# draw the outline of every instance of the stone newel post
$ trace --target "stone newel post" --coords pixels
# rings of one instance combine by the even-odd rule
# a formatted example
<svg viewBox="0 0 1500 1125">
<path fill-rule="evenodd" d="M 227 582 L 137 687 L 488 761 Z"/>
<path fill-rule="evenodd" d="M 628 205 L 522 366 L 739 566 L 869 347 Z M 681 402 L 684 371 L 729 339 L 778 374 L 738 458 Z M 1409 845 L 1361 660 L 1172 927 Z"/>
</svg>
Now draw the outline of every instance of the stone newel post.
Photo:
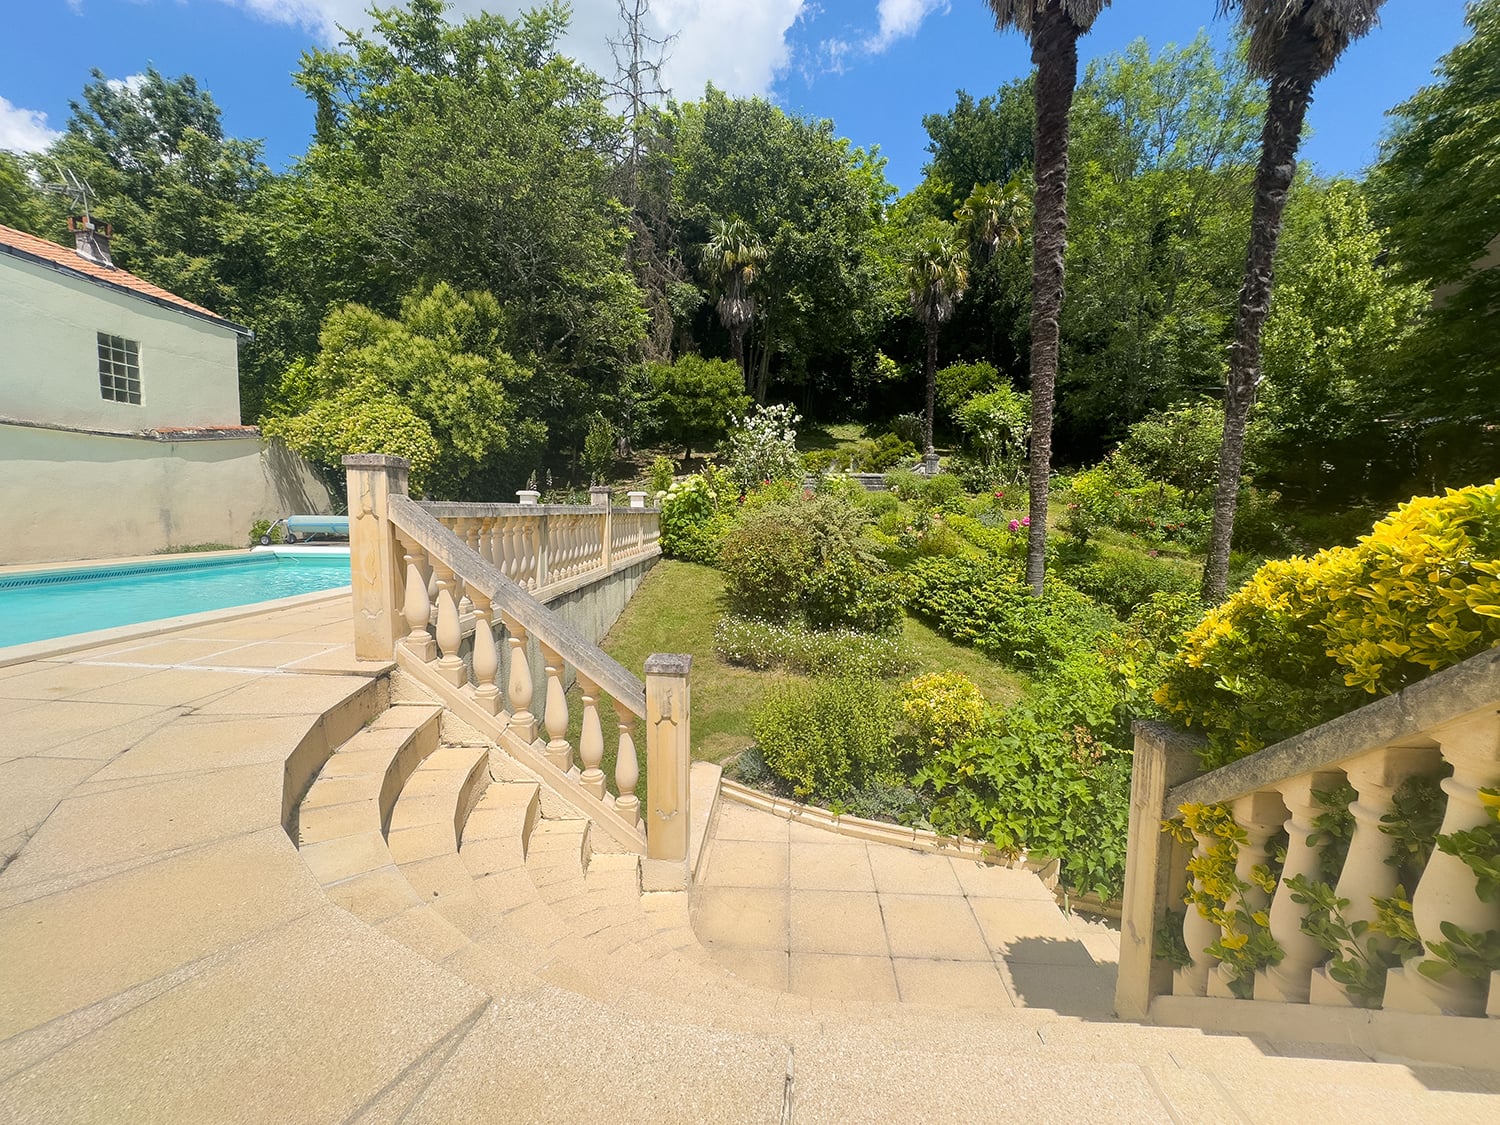
<svg viewBox="0 0 1500 1125">
<path fill-rule="evenodd" d="M 690 702 L 689 677 L 692 656 L 680 654 L 652 654 L 645 662 L 648 807 L 646 813 L 647 855 L 642 867 L 642 889 L 655 890 L 686 889 L 690 880 L 688 858 L 690 830 Z"/>
<path fill-rule="evenodd" d="M 394 495 L 407 496 L 409 460 L 382 454 L 345 455 L 343 462 L 347 478 L 355 654 L 360 659 L 389 660 L 394 653 L 396 640 L 407 632 L 402 616 L 403 576 L 400 569 L 400 554 L 388 513 L 388 499 Z"/>
</svg>

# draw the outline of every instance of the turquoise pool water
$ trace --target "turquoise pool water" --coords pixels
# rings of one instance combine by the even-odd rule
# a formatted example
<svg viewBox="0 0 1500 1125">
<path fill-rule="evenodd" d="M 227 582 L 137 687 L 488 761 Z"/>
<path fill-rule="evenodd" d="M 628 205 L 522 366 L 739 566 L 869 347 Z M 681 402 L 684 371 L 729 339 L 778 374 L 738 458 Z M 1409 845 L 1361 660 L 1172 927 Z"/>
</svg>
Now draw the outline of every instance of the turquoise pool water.
<svg viewBox="0 0 1500 1125">
<path fill-rule="evenodd" d="M 260 551 L 241 556 L 149 562 L 0 575 L 0 647 L 212 610 L 228 608 L 350 585 L 350 561 L 347 552 L 324 554 Z"/>
</svg>

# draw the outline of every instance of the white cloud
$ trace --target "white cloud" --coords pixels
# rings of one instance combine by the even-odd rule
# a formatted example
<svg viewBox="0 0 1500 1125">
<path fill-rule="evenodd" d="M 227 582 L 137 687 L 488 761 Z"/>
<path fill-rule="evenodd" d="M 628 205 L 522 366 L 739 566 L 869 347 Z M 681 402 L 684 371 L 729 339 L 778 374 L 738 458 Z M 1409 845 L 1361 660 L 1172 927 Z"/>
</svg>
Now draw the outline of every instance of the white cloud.
<svg viewBox="0 0 1500 1125">
<path fill-rule="evenodd" d="M 948 0 L 879 0 L 878 7 L 879 28 L 877 32 L 865 40 L 865 49 L 873 54 L 882 53 L 899 39 L 914 36 L 928 15 L 939 10 L 946 13 L 949 8 Z"/>
<path fill-rule="evenodd" d="M 42 151 L 51 145 L 61 134 L 46 125 L 47 115 L 43 112 L 15 106 L 4 97 L 0 97 L 0 149 L 16 152 L 31 152 Z"/>
<path fill-rule="evenodd" d="M 788 34 L 806 7 L 806 0 L 758 0 L 733 6 L 708 0 L 654 0 L 649 16 L 654 36 L 677 34 L 662 74 L 666 83 L 679 98 L 690 99 L 699 96 L 709 80 L 731 94 L 765 94 L 790 61 Z M 304 27 L 329 44 L 338 41 L 337 27 L 369 28 L 368 0 L 223 0 L 266 19 Z M 619 23 L 615 0 L 574 0 L 572 20 L 561 49 L 604 76 L 615 69 L 607 38 L 618 35 Z M 511 18 L 536 4 L 537 0 L 457 0 L 448 18 L 458 18 L 485 10 Z"/>
</svg>

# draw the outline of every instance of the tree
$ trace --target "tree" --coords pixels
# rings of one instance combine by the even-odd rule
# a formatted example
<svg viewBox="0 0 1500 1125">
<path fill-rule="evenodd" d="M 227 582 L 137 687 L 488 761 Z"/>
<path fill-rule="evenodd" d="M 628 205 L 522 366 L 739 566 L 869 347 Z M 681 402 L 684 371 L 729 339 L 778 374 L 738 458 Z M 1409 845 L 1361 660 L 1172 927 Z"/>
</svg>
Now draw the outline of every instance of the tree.
<svg viewBox="0 0 1500 1125">
<path fill-rule="evenodd" d="M 25 168 L 19 159 L 10 152 L 0 150 L 0 224 L 47 237 L 43 224 L 43 209 L 36 192 L 28 181 Z"/>
<path fill-rule="evenodd" d="M 1018 245 L 1023 235 L 1025 197 L 1013 183 L 1002 187 L 992 183 L 975 185 L 954 216 L 967 237 L 972 254 L 977 264 L 987 263 L 1002 247 Z"/>
<path fill-rule="evenodd" d="M 747 223 L 738 218 L 714 219 L 708 240 L 703 249 L 703 262 L 712 290 L 718 294 L 716 305 L 721 322 L 730 334 L 732 356 L 741 370 L 746 386 L 759 401 L 763 400 L 764 388 L 758 388 L 745 362 L 744 337 L 755 318 L 755 300 L 752 290 L 767 261 L 767 250 Z"/>
<path fill-rule="evenodd" d="M 1031 436 L 1030 503 L 1026 576 L 1036 598 L 1043 594 L 1053 406 L 1058 364 L 1067 226 L 1068 118 L 1077 77 L 1077 44 L 1110 0 L 988 0 L 998 28 L 1015 27 L 1029 40 L 1036 68 L 1034 155 L 1035 194 L 1033 226 L 1033 295 L 1031 325 Z"/>
<path fill-rule="evenodd" d="M 1368 183 L 1380 222 L 1389 228 L 1393 264 L 1401 280 L 1419 284 L 1436 293 L 1432 306 L 1393 365 L 1389 408 L 1426 434 L 1423 492 L 1491 478 L 1500 471 L 1493 438 L 1500 396 L 1500 228 L 1492 201 L 1500 198 L 1500 162 L 1495 159 L 1496 138 L 1500 136 L 1500 0 L 1479 0 L 1469 4 L 1465 18 L 1473 34 L 1443 57 L 1437 69 L 1438 80 L 1390 112 L 1393 124 Z M 1439 443 L 1464 453 L 1457 463 L 1443 468 L 1437 461 Z"/>
<path fill-rule="evenodd" d="M 910 302 L 925 331 L 926 348 L 925 377 L 924 451 L 928 456 L 934 453 L 933 437 L 936 387 L 936 365 L 939 329 L 952 315 L 955 302 L 963 295 L 968 283 L 968 271 L 964 252 L 948 233 L 935 233 L 925 237 L 907 254 L 905 272 Z"/>
<path fill-rule="evenodd" d="M 945 114 L 925 114 L 922 123 L 929 137 L 928 150 L 933 157 L 925 170 L 928 181 L 939 186 L 940 201 L 931 216 L 947 220 L 977 186 L 985 184 L 1006 184 L 1025 173 L 1033 165 L 1034 99 L 1034 77 L 1029 76 L 1006 83 L 994 94 L 976 100 L 964 90 L 957 91 L 955 106 Z"/>
<path fill-rule="evenodd" d="M 1246 430 L 1261 377 L 1261 331 L 1270 308 L 1275 254 L 1287 195 L 1291 186 L 1306 112 L 1316 83 L 1331 70 L 1347 46 L 1373 28 L 1382 0 L 1221 0 L 1221 10 L 1238 12 L 1249 37 L 1248 60 L 1251 71 L 1268 81 L 1268 99 L 1255 187 L 1244 282 L 1240 294 L 1225 393 L 1225 421 L 1215 496 L 1213 524 L 1202 589 L 1205 602 L 1218 603 L 1225 595 Z"/>
<path fill-rule="evenodd" d="M 1411 441 L 1411 418 L 1393 404 L 1392 386 L 1400 386 L 1404 347 L 1430 298 L 1424 286 L 1400 282 L 1384 251 L 1388 236 L 1372 222 L 1364 195 L 1358 184 L 1343 180 L 1326 182 L 1298 177 L 1289 200 L 1277 254 L 1275 295 L 1262 334 L 1264 381 L 1250 430 L 1262 471 L 1254 474 L 1300 502 L 1332 507 L 1363 499 L 1383 502 L 1409 493 L 1412 482 L 1406 445 Z M 1477 405 L 1478 413 L 1494 417 L 1494 399 Z M 1440 380 L 1422 380 L 1430 395 Z"/>
<path fill-rule="evenodd" d="M 402 302 L 399 319 L 390 319 L 369 308 L 350 304 L 336 309 L 324 320 L 317 357 L 291 366 L 279 387 L 278 412 L 264 421 L 265 430 L 328 469 L 336 470 L 344 453 L 387 452 L 411 457 L 413 450 L 431 466 L 419 484 L 440 500 L 506 495 L 531 474 L 546 437 L 545 427 L 523 416 L 517 401 L 533 375 L 503 349 L 505 314 L 494 297 L 482 292 L 459 293 L 444 282 L 414 294 Z M 354 445 L 377 438 L 383 443 L 377 447 Z"/>
<path fill-rule="evenodd" d="M 883 321 L 881 278 L 873 244 L 891 188 L 884 175 L 884 159 L 837 137 L 832 122 L 795 117 L 762 98 L 733 98 L 709 86 L 701 102 L 674 105 L 663 120 L 664 143 L 672 148 L 672 199 L 683 247 L 705 245 L 716 218 L 739 216 L 754 229 L 768 254 L 755 288 L 756 320 L 745 336 L 746 362 L 757 398 L 766 398 L 774 378 L 792 384 L 824 379 L 838 393 L 849 380 L 855 363 L 874 352 L 876 330 Z M 707 315 L 699 315 L 698 331 L 717 336 L 720 327 Z"/>
<path fill-rule="evenodd" d="M 671 364 L 652 364 L 649 369 L 658 404 L 658 412 L 663 435 L 685 447 L 684 459 L 689 460 L 695 444 L 701 449 L 721 439 L 727 431 L 731 415 L 743 412 L 751 401 L 743 389 L 743 372 L 730 361 L 708 359 L 695 355 L 684 355 Z"/>
</svg>

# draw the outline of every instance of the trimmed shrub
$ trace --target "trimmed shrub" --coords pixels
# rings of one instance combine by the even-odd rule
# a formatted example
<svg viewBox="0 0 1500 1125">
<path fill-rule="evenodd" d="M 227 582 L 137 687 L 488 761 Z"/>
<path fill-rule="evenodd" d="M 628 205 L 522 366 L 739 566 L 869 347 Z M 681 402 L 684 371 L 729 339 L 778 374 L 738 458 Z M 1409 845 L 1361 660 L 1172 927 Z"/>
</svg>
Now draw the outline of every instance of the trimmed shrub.
<svg viewBox="0 0 1500 1125">
<path fill-rule="evenodd" d="M 813 563 L 810 539 L 807 530 L 790 517 L 787 509 L 778 506 L 744 513 L 738 525 L 725 536 L 720 549 L 718 563 L 725 576 L 725 594 L 730 607 L 734 612 L 775 622 L 784 621 L 799 611 Z"/>
<path fill-rule="evenodd" d="M 977 730 L 984 717 L 986 705 L 982 693 L 968 677 L 956 672 L 937 672 L 917 676 L 903 686 L 899 702 L 900 712 L 923 752 L 944 748 L 971 737 Z"/>
<path fill-rule="evenodd" d="M 1187 594 L 1198 589 L 1200 579 L 1194 567 L 1134 551 L 1106 551 L 1090 562 L 1067 569 L 1064 574 L 1070 584 L 1113 610 L 1123 618 L 1156 593 Z"/>
<path fill-rule="evenodd" d="M 837 800 L 878 781 L 900 783 L 892 731 L 896 712 L 891 691 L 878 681 L 840 678 L 782 685 L 769 693 L 752 723 L 759 750 L 768 768 L 791 788 L 798 799 Z"/>
<path fill-rule="evenodd" d="M 1222 605 L 1211 610 L 1189 634 L 1156 699 L 1169 714 L 1207 735 L 1206 765 L 1221 765 L 1395 690 L 1500 643 L 1500 485 L 1499 481 L 1409 501 L 1383 520 L 1353 548 L 1334 547 L 1311 557 L 1267 563 Z"/>
</svg>

